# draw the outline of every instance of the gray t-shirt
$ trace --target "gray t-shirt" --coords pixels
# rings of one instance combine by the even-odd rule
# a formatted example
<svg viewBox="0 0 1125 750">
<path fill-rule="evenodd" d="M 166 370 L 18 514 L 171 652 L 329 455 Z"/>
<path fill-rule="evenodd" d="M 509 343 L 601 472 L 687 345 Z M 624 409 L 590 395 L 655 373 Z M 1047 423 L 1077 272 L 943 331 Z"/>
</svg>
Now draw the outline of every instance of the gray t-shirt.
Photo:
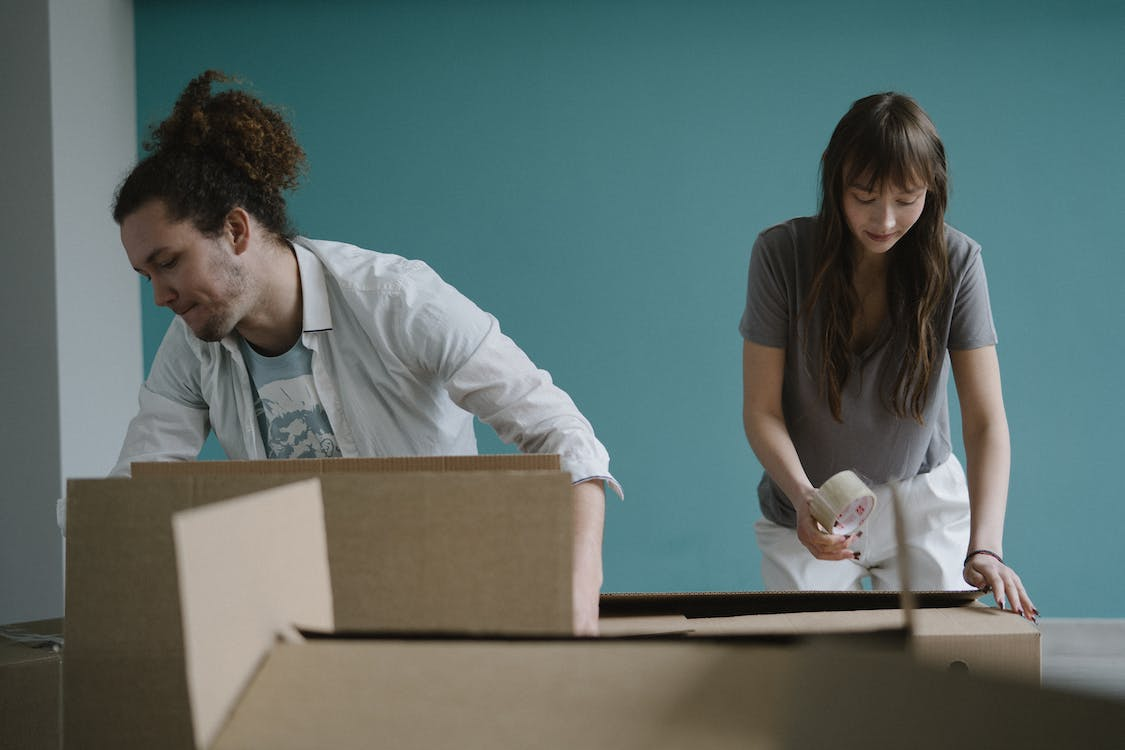
<svg viewBox="0 0 1125 750">
<path fill-rule="evenodd" d="M 758 236 L 751 254 L 746 307 L 739 328 L 744 338 L 760 345 L 786 349 L 781 402 L 787 428 L 808 478 L 816 487 L 837 472 L 850 468 L 876 484 L 926 473 L 946 460 L 951 451 L 948 397 L 949 359 L 944 356 L 939 376 L 932 381 L 921 425 L 911 417 L 898 418 L 888 405 L 884 365 L 894 365 L 902 356 L 886 335 L 879 335 L 867 350 L 853 357 L 851 374 L 841 393 L 842 424 L 834 420 L 827 402 L 819 393 L 820 351 L 806 354 L 804 321 L 799 318 L 813 269 L 816 218 L 797 218 L 765 230 Z M 964 350 L 993 345 L 997 342 L 979 244 L 947 225 L 944 232 L 950 261 L 952 299 L 938 313 L 939 345 L 946 349 Z M 785 495 L 765 473 L 757 490 L 763 515 L 774 523 L 795 527 L 795 511 Z"/>
</svg>

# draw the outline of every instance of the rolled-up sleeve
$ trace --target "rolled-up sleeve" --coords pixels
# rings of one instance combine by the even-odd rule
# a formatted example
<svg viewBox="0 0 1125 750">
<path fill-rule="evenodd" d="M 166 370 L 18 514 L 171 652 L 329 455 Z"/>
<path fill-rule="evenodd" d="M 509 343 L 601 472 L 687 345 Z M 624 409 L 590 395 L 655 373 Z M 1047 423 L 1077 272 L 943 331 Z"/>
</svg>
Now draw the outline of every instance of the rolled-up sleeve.
<svg viewBox="0 0 1125 750">
<path fill-rule="evenodd" d="M 155 461 L 188 461 L 196 458 L 209 430 L 208 409 L 187 406 L 154 392 L 147 383 L 141 386 L 138 413 L 130 422 L 118 461 L 109 476 L 130 476 L 132 462 Z"/>
<path fill-rule="evenodd" d="M 209 409 L 199 394 L 199 387 L 192 374 L 198 374 L 198 364 L 193 368 L 184 364 L 193 361 L 184 342 L 184 333 L 175 322 L 165 335 L 148 377 L 141 387 L 138 399 L 138 411 L 129 424 L 118 460 L 109 476 L 130 476 L 132 462 L 151 461 L 186 461 L 196 459 L 210 429 Z"/>
<path fill-rule="evenodd" d="M 623 490 L 609 472 L 609 453 L 595 435 L 592 425 L 581 413 L 568 394 L 554 384 L 549 373 L 536 367 L 527 355 L 507 336 L 501 332 L 498 322 L 490 316 L 491 325 L 477 349 L 447 380 L 447 388 L 454 402 L 472 413 L 495 430 L 503 441 L 517 445 L 523 452 L 559 454 L 563 470 L 576 482 L 603 478 L 620 496 Z"/>
<path fill-rule="evenodd" d="M 493 428 L 501 439 L 527 453 L 551 453 L 560 455 L 562 469 L 570 474 L 574 482 L 602 479 L 621 497 L 622 488 L 609 472 L 609 455 L 590 424 L 567 393 L 554 384 L 549 372 L 537 367 L 512 339 L 502 332 L 498 321 L 450 286 L 435 277 L 421 298 L 412 300 L 408 337 L 413 346 L 416 363 L 441 379 L 453 402 Z"/>
</svg>

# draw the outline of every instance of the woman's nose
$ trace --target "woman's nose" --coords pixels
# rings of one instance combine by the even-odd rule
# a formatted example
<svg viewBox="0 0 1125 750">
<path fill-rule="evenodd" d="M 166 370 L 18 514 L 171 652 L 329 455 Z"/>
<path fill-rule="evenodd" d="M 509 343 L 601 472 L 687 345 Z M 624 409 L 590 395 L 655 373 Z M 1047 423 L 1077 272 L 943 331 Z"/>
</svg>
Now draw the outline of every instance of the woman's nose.
<svg viewBox="0 0 1125 750">
<path fill-rule="evenodd" d="M 877 206 L 875 218 L 877 225 L 885 229 L 889 229 L 893 228 L 896 222 L 894 207 L 891 202 L 879 202 Z"/>
</svg>

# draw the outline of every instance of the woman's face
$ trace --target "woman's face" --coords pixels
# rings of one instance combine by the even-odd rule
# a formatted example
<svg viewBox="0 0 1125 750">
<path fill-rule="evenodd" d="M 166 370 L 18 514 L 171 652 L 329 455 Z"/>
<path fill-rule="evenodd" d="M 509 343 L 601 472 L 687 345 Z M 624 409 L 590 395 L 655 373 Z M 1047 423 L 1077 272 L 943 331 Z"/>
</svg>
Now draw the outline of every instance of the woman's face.
<svg viewBox="0 0 1125 750">
<path fill-rule="evenodd" d="M 845 186 L 843 202 L 844 213 L 857 250 L 863 254 L 882 255 L 892 249 L 895 245 L 918 220 L 924 209 L 927 191 L 925 187 L 862 184 L 862 180 Z"/>
</svg>

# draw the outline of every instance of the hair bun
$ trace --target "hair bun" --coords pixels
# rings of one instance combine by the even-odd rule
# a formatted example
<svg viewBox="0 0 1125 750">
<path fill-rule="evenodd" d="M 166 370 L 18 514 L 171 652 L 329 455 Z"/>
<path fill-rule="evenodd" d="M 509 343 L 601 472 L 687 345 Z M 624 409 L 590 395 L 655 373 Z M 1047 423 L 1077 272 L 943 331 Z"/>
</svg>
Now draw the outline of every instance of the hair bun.
<svg viewBox="0 0 1125 750">
<path fill-rule="evenodd" d="M 243 91 L 232 89 L 212 92 L 213 83 L 241 82 L 217 70 L 207 70 L 189 83 L 178 98 L 169 117 L 153 130 L 145 149 L 155 152 L 188 152 L 199 158 L 211 159 L 220 163 L 235 177 L 247 181 L 268 192 L 278 192 L 296 187 L 306 159 L 288 124 L 279 113 Z"/>
</svg>

